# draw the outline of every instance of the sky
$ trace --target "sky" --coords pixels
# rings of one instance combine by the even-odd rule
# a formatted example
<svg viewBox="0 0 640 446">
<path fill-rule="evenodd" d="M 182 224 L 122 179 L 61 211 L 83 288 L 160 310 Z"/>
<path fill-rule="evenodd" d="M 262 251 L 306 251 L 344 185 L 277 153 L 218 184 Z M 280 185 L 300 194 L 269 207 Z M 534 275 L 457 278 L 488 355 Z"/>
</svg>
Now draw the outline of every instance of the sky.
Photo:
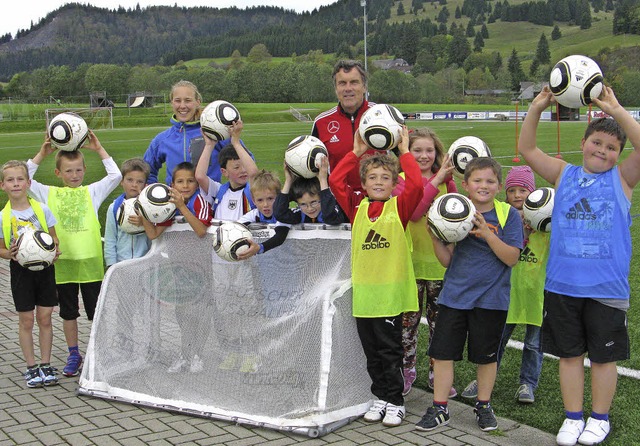
<svg viewBox="0 0 640 446">
<path fill-rule="evenodd" d="M 263 5 L 281 7 L 299 12 L 312 10 L 317 7 L 334 3 L 338 0 L 207 0 L 153 0 L 149 1 L 141 0 L 76 0 L 75 2 L 100 7 L 115 9 L 119 6 L 127 8 L 135 8 L 138 3 L 142 8 L 152 5 L 166 5 L 170 6 L 177 5 L 182 7 L 201 6 L 206 6 L 222 8 L 233 6 L 242 9 L 246 7 Z M 5 4 L 0 15 L 0 36 L 10 33 L 15 37 L 17 31 L 21 29 L 29 29 L 32 22 L 36 24 L 49 13 L 68 3 L 74 2 L 70 0 L 27 0 L 15 3 L 9 0 L 9 4 Z"/>
</svg>

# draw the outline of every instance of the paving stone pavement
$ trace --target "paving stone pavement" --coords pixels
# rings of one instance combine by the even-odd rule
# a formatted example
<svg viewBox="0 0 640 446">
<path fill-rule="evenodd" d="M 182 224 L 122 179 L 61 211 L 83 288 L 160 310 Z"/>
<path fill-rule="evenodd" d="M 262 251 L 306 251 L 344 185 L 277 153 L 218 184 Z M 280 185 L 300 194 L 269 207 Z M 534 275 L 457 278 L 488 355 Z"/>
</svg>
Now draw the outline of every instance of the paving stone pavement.
<svg viewBox="0 0 640 446">
<path fill-rule="evenodd" d="M 451 424 L 430 433 L 415 431 L 414 427 L 432 398 L 431 394 L 415 388 L 406 398 L 407 418 L 400 427 L 387 428 L 378 423 L 372 424 L 357 420 L 319 438 L 311 438 L 289 433 L 172 413 L 108 400 L 76 395 L 78 378 L 66 378 L 60 374 L 60 385 L 34 389 L 28 389 L 22 376 L 25 367 L 18 341 L 18 317 L 11 298 L 8 262 L 0 258 L 0 445 L 176 445 L 180 444 L 246 446 L 251 445 L 269 445 L 276 446 L 303 443 L 307 445 L 447 445 L 451 446 L 462 445 L 488 446 L 495 445 L 555 445 L 555 436 L 511 420 L 500 418 L 498 434 L 484 433 L 477 428 L 472 408 L 460 402 L 450 400 Z M 52 365 L 62 370 L 66 357 L 66 348 L 60 319 L 56 311 L 54 315 L 54 340 Z M 83 315 L 79 320 L 81 348 L 84 352 L 90 331 L 90 325 Z"/>
</svg>

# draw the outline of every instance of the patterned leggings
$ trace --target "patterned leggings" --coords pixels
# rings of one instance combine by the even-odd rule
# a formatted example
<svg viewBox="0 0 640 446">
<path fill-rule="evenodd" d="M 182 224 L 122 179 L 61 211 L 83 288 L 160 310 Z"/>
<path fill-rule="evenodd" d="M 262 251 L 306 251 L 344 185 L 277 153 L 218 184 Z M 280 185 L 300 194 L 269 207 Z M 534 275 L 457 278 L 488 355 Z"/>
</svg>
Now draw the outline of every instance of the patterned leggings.
<svg viewBox="0 0 640 446">
<path fill-rule="evenodd" d="M 438 309 L 437 300 L 443 285 L 443 280 L 429 280 L 419 279 L 416 280 L 418 291 L 418 304 L 419 310 L 416 312 L 408 312 L 403 314 L 403 337 L 402 342 L 404 350 L 403 365 L 405 369 L 415 368 L 416 364 L 416 355 L 418 335 L 418 330 L 423 312 L 423 306 L 429 328 L 429 339 L 432 339 L 435 327 L 435 321 Z M 430 358 L 429 370 L 433 371 L 433 362 Z"/>
</svg>

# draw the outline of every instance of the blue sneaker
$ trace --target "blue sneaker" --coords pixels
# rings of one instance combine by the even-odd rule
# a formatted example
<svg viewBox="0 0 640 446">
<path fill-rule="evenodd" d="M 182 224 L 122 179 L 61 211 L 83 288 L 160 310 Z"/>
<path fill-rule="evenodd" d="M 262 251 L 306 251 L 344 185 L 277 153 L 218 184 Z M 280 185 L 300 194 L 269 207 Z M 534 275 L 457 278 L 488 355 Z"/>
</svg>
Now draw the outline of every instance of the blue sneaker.
<svg viewBox="0 0 640 446">
<path fill-rule="evenodd" d="M 68 357 L 67 362 L 63 370 L 63 375 L 69 377 L 77 376 L 81 368 L 83 360 L 82 356 L 78 353 L 71 353 Z"/>
<path fill-rule="evenodd" d="M 27 387 L 31 388 L 42 387 L 43 385 L 43 380 L 41 376 L 40 377 L 40 372 L 38 367 L 33 367 L 28 369 L 27 369 L 24 375 L 26 382 Z"/>
</svg>

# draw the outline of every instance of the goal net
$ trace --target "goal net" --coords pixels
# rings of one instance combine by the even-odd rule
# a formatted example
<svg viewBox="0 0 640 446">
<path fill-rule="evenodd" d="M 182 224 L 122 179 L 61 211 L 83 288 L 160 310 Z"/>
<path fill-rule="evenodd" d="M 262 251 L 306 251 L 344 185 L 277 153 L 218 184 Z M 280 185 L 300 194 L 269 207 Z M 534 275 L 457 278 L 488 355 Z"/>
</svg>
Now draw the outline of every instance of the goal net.
<svg viewBox="0 0 640 446">
<path fill-rule="evenodd" d="M 373 400 L 365 360 L 351 313 L 350 232 L 347 225 L 334 229 L 292 229 L 284 245 L 243 262 L 226 262 L 213 253 L 213 226 L 203 240 L 197 237 L 186 224 L 173 224 L 154 244 L 145 257 L 115 264 L 106 273 L 94 319 L 84 367 L 79 381 L 81 394 L 240 423 L 288 431 L 315 437 L 332 431 L 365 413 Z M 251 231 L 258 242 L 273 235 L 273 229 L 267 227 Z"/>
<path fill-rule="evenodd" d="M 60 113 L 71 112 L 79 115 L 85 120 L 89 129 L 95 130 L 112 129 L 114 128 L 112 107 L 93 107 L 91 108 L 53 108 L 45 110 L 46 124 L 48 129 L 51 120 Z"/>
</svg>

